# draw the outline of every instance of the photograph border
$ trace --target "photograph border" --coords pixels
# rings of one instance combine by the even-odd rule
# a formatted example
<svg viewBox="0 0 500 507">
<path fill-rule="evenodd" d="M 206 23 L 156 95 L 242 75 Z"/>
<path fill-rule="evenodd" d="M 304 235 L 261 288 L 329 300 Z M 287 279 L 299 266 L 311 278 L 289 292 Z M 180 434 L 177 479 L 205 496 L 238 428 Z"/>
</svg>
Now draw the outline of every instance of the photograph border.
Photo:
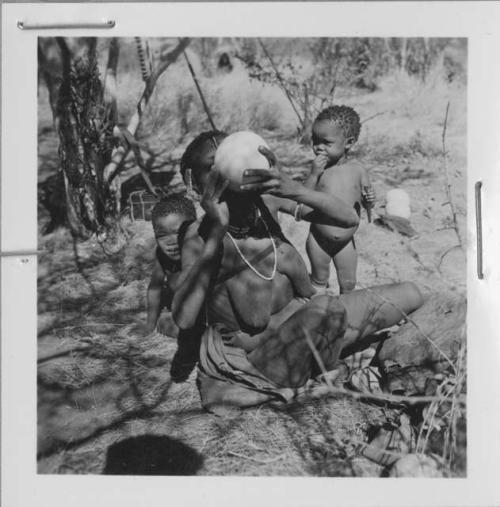
<svg viewBox="0 0 500 507">
<path fill-rule="evenodd" d="M 499 248 L 499 234 L 492 224 L 499 214 L 498 137 L 500 130 L 500 99 L 496 93 L 500 86 L 500 69 L 491 63 L 496 61 L 495 49 L 500 47 L 500 5 L 496 3 L 354 3 L 272 3 L 210 4 L 205 2 L 184 4 L 3 4 L 2 9 L 2 170 L 1 178 L 2 250 L 36 250 L 37 246 L 37 100 L 36 31 L 20 31 L 15 24 L 21 19 L 42 22 L 68 22 L 75 20 L 116 19 L 114 32 L 64 31 L 69 35 L 172 37 L 186 35 L 199 36 L 392 36 L 396 37 L 439 36 L 467 37 L 469 42 L 467 224 L 468 252 L 468 474 L 467 479 L 363 479 L 317 478 L 246 478 L 226 477 L 216 478 L 45 476 L 36 474 L 36 262 L 34 256 L 2 257 L 2 448 L 1 452 L 2 498 L 4 505 L 109 505 L 155 504 L 165 502 L 165 495 L 173 495 L 185 505 L 225 505 L 243 498 L 250 505 L 256 502 L 277 505 L 327 505 L 334 499 L 345 505 L 491 505 L 500 500 L 500 494 L 496 479 L 499 469 L 500 436 L 496 428 L 500 412 L 498 389 L 500 382 L 500 344 L 494 319 L 499 297 L 495 290 L 500 280 L 500 271 L 493 263 Z M 477 280 L 475 254 L 474 183 L 479 180 L 483 181 L 484 281 Z M 46 30 L 44 36 L 58 35 L 58 31 Z M 336 26 L 331 28 L 329 19 L 335 20 Z"/>
</svg>

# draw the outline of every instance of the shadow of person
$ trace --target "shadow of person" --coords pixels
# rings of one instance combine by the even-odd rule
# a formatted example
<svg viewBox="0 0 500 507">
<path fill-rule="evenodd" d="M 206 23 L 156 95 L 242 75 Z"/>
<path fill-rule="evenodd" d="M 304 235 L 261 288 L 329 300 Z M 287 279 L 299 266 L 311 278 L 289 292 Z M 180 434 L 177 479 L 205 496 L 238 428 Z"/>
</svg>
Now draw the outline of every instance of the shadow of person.
<svg viewBox="0 0 500 507">
<path fill-rule="evenodd" d="M 125 439 L 112 445 L 108 449 L 103 474 L 108 475 L 195 475 L 203 464 L 203 457 L 192 448 L 180 441 L 166 436 L 156 435 L 144 435 Z"/>
</svg>

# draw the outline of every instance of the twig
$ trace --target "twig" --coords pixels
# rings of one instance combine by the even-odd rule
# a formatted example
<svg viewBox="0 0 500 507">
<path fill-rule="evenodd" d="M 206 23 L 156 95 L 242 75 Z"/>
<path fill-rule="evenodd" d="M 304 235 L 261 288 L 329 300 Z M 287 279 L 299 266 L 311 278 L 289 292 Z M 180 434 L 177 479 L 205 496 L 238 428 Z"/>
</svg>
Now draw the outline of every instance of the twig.
<svg viewBox="0 0 500 507">
<path fill-rule="evenodd" d="M 391 113 L 395 110 L 388 110 L 380 112 L 379 112 L 368 117 L 360 121 L 362 122 L 359 123 L 363 124 L 379 116 L 384 115 L 390 113 Z"/>
<path fill-rule="evenodd" d="M 302 130 L 305 126 L 304 121 L 300 115 L 292 98 L 284 82 L 282 77 L 273 60 L 262 41 L 261 38 L 258 38 L 258 41 L 265 55 L 269 61 L 271 65 L 281 87 L 288 99 L 300 123 Z"/>
<path fill-rule="evenodd" d="M 192 77 L 199 95 L 204 109 L 212 129 L 212 130 L 216 131 L 217 129 L 213 120 L 213 118 L 210 110 L 204 96 L 194 70 L 188 57 L 188 56 L 185 50 L 183 53 L 190 73 Z"/>
<path fill-rule="evenodd" d="M 438 271 L 440 270 L 442 263 L 447 255 L 457 248 L 462 248 L 462 245 L 458 244 L 459 245 L 455 245 L 445 250 L 440 256 L 439 261 L 437 267 Z"/>
<path fill-rule="evenodd" d="M 465 253 L 464 244 L 458 225 L 457 216 L 457 212 L 453 201 L 449 176 L 447 160 L 446 141 L 446 134 L 448 117 L 450 102 L 448 102 L 446 108 L 444 123 L 442 134 L 442 149 L 443 165 L 446 185 L 445 186 L 446 192 L 448 199 L 448 203 L 450 207 L 455 231 L 458 239 L 459 245 L 463 252 Z"/>
<path fill-rule="evenodd" d="M 311 350 L 314 357 L 324 376 L 324 379 L 330 391 L 334 392 L 336 388 L 333 385 L 328 377 L 326 368 L 319 353 L 316 348 L 310 337 L 307 328 L 302 327 L 307 343 Z"/>
<path fill-rule="evenodd" d="M 37 364 L 40 365 L 51 360 L 59 358 L 70 354 L 73 352 L 85 352 L 90 348 L 90 344 L 86 345 L 83 345 L 70 348 L 55 353 L 50 355 L 37 358 Z"/>
<path fill-rule="evenodd" d="M 330 385 L 324 387 L 324 394 L 345 395 L 357 400 L 366 400 L 381 401 L 396 404 L 404 404 L 413 405 L 426 403 L 441 402 L 447 401 L 447 397 L 439 396 L 408 396 L 383 393 L 381 394 L 352 391 L 344 388 L 340 388 L 334 387 L 330 382 Z M 319 388 L 314 388 L 309 392 L 312 394 L 319 395 L 323 395 L 323 389 Z M 463 395 L 457 398 L 457 402 L 464 404 L 466 403 L 466 399 Z M 322 373 L 326 373 L 323 370 Z"/>
<path fill-rule="evenodd" d="M 155 196 L 157 196 L 157 193 L 151 181 L 150 177 L 148 173 L 148 168 L 143 159 L 140 151 L 140 147 L 136 139 L 126 128 L 121 131 L 125 141 L 128 145 L 129 149 L 131 149 L 134 155 L 144 181 L 149 191 Z"/>
<path fill-rule="evenodd" d="M 278 456 L 274 458 L 266 460 L 263 460 L 249 456 L 244 455 L 237 452 L 232 451 L 228 451 L 227 454 L 235 456 L 241 458 L 254 461 L 261 464 L 269 464 L 277 461 L 283 459 L 283 455 Z"/>
</svg>

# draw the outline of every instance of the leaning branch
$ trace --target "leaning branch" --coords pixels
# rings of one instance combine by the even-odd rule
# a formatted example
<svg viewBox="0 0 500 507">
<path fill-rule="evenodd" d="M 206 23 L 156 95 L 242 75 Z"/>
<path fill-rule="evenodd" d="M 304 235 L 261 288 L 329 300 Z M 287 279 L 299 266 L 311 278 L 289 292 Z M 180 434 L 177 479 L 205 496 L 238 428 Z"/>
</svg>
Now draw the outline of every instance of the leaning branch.
<svg viewBox="0 0 500 507">
<path fill-rule="evenodd" d="M 451 185 L 448 168 L 447 158 L 446 141 L 446 137 L 447 125 L 450 102 L 448 102 L 446 108 L 444 123 L 442 134 L 442 150 L 443 164 L 445 180 L 445 188 L 448 200 L 447 204 L 449 204 L 451 211 L 452 215 L 453 227 L 457 236 L 459 244 L 458 246 L 465 252 L 464 243 L 458 224 L 457 213 L 455 205 L 452 196 Z"/>
<path fill-rule="evenodd" d="M 173 62 L 174 63 L 190 42 L 190 38 L 182 38 L 173 50 L 162 54 L 160 58 L 160 64 L 152 72 L 149 80 L 146 84 L 141 97 L 137 104 L 136 109 L 126 128 L 131 135 L 135 136 L 139 128 L 145 108 L 147 107 L 153 91 L 159 78 Z M 104 168 L 104 179 L 107 183 L 115 173 L 117 169 L 129 152 L 130 147 L 118 146 L 113 152 L 110 163 Z"/>
<path fill-rule="evenodd" d="M 193 68 L 186 52 L 184 50 L 183 54 L 190 73 L 192 77 L 199 95 L 206 114 L 209 122 L 213 131 L 217 130 L 210 110 L 203 93 L 195 72 Z"/>
<path fill-rule="evenodd" d="M 281 87 L 289 101 L 300 123 L 302 130 L 305 127 L 303 119 L 299 113 L 286 85 L 284 82 L 280 72 L 279 71 L 267 49 L 264 44 L 260 38 L 257 39 L 265 55 L 269 61 L 271 65 Z"/>
<path fill-rule="evenodd" d="M 119 55 L 119 41 L 117 37 L 114 37 L 110 39 L 108 54 L 108 58 L 104 83 L 104 102 L 107 109 L 107 115 L 109 120 L 112 121 L 113 125 L 116 124 L 118 118 L 117 107 L 117 85 L 116 78 Z"/>
<path fill-rule="evenodd" d="M 343 388 L 339 388 L 335 387 L 331 384 L 313 388 L 309 391 L 312 397 L 320 397 L 330 395 L 347 396 L 356 400 L 369 400 L 379 402 L 384 402 L 397 405 L 401 404 L 412 405 L 427 403 L 448 401 L 450 397 L 442 396 L 408 396 L 383 393 L 356 392 Z M 466 403 L 466 398 L 463 394 L 456 397 L 456 402 L 465 405 Z"/>
</svg>

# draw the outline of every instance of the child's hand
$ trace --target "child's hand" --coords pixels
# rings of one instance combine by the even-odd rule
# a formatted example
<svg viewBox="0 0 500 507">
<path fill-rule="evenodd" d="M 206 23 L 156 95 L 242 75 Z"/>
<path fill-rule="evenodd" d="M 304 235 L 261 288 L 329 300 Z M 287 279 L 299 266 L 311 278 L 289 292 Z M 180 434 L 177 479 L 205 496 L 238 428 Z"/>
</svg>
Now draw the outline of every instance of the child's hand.
<svg viewBox="0 0 500 507">
<path fill-rule="evenodd" d="M 374 206 L 376 199 L 376 194 L 374 188 L 370 185 L 364 185 L 362 189 L 362 195 L 363 203 L 365 208 L 371 208 Z"/>
<path fill-rule="evenodd" d="M 225 230 L 229 223 L 229 212 L 226 202 L 220 202 L 220 198 L 227 187 L 229 182 L 222 177 L 216 170 L 211 170 L 209 173 L 204 191 L 201 200 L 201 206 L 205 211 L 207 216 L 216 224 Z"/>
<path fill-rule="evenodd" d="M 296 180 L 301 178 L 300 174 L 290 176 L 283 172 L 281 166 L 278 161 L 273 152 L 264 146 L 259 146 L 259 152 L 263 154 L 267 159 L 270 165 L 270 169 L 255 169 L 249 168 L 245 170 L 242 183 L 240 187 L 240 191 L 251 191 L 263 193 L 268 193 L 284 197 L 294 193 L 297 188 Z"/>
<path fill-rule="evenodd" d="M 245 170 L 243 178 L 243 183 L 240 187 L 240 191 L 252 191 L 262 193 L 267 193 L 278 196 L 287 197 L 297 193 L 297 189 L 300 184 L 295 179 L 284 173 L 273 168 L 269 169 L 249 169 Z"/>
<path fill-rule="evenodd" d="M 328 162 L 328 158 L 326 154 L 322 153 L 318 154 L 312 163 L 311 175 L 314 175 L 319 176 L 324 170 L 325 169 Z"/>
<path fill-rule="evenodd" d="M 372 209 L 374 206 L 376 200 L 376 196 L 375 191 L 371 185 L 363 185 L 362 190 L 362 206 L 366 209 L 368 222 L 371 223 L 372 221 Z"/>
</svg>

